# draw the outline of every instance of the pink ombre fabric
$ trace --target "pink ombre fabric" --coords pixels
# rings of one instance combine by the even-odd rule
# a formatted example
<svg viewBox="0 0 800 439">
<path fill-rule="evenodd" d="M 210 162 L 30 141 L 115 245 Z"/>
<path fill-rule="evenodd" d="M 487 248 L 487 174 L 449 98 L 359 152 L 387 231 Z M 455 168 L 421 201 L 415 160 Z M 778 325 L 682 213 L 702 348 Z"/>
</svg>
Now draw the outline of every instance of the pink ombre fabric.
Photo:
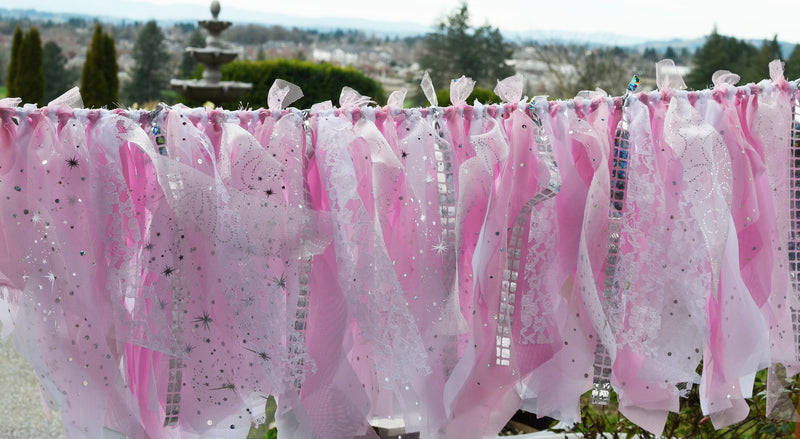
<svg viewBox="0 0 800 439">
<path fill-rule="evenodd" d="M 250 425 L 261 423 L 268 394 L 278 398 L 276 421 L 281 439 L 375 437 L 369 423 L 379 418 L 403 419 L 406 431 L 428 438 L 493 438 L 518 408 L 570 422 L 580 420 L 579 397 L 592 387 L 597 345 L 608 353 L 621 414 L 658 435 L 688 387 L 699 385 L 702 411 L 720 428 L 744 419 L 755 372 L 769 366 L 768 414 L 792 419 L 795 411 L 781 390 L 800 369 L 794 311 L 800 307 L 797 291 L 800 143 L 797 86 L 785 80 L 778 65 L 771 65 L 771 80 L 738 88 L 729 71 L 714 76 L 714 90 L 683 92 L 680 76 L 666 65 L 659 72 L 660 91 L 613 98 L 596 91 L 570 101 L 523 100 L 521 77 L 502 81 L 497 88 L 507 103 L 492 105 L 465 102 L 474 84 L 466 77 L 451 83 L 452 106 L 402 109 L 403 91 L 393 94 L 388 107 L 378 107 L 352 89 L 343 90 L 340 109 L 323 102 L 307 113 L 285 107 L 301 93 L 288 82 L 275 85 L 268 109 L 231 111 L 175 106 L 152 111 L 81 110 L 76 92 L 41 108 L 0 99 L 0 323 L 39 377 L 45 402 L 60 411 L 68 438 L 99 438 L 107 428 L 132 438 L 245 438 Z M 628 141 L 624 184 L 615 183 L 615 136 L 622 129 Z M 618 242 L 619 255 L 608 257 L 611 241 Z M 608 294 L 609 275 L 619 288 Z"/>
</svg>

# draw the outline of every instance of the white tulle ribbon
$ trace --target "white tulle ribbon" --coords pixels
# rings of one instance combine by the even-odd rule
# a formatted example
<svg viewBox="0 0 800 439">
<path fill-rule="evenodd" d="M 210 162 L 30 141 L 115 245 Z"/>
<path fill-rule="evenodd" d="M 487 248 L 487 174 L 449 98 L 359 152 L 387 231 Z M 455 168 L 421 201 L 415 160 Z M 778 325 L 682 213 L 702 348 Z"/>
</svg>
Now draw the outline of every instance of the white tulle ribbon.
<svg viewBox="0 0 800 439">
<path fill-rule="evenodd" d="M 61 95 L 50 102 L 47 106 L 51 108 L 59 108 L 66 109 L 83 108 L 84 105 L 81 97 L 80 92 L 78 87 L 73 87 L 73 88 L 65 92 Z"/>
<path fill-rule="evenodd" d="M 21 98 L 2 98 L 4 99 L 0 99 L 0 107 L 4 107 L 11 108 L 18 107 L 21 103 L 22 102 Z"/>
<path fill-rule="evenodd" d="M 712 81 L 715 87 L 719 87 L 725 85 L 734 85 L 739 82 L 740 76 L 727 70 L 717 70 L 712 76 Z"/>
<path fill-rule="evenodd" d="M 340 96 L 340 108 L 344 109 L 351 108 L 360 108 L 375 102 L 370 99 L 370 97 L 362 95 L 355 90 L 349 87 L 343 87 Z"/>
<path fill-rule="evenodd" d="M 452 80 L 450 86 L 450 100 L 453 105 L 461 105 L 466 104 L 467 99 L 474 89 L 475 81 L 462 75 L 460 78 Z"/>
<path fill-rule="evenodd" d="M 662 91 L 667 90 L 682 90 L 687 88 L 681 75 L 673 60 L 669 59 L 665 59 L 656 63 L 656 74 L 657 80 L 656 80 L 658 89 Z"/>
<path fill-rule="evenodd" d="M 608 93 L 604 90 L 600 88 L 596 88 L 595 90 L 581 90 L 576 94 L 576 98 L 580 98 L 592 100 L 599 98 L 603 98 L 608 96 Z"/>
<path fill-rule="evenodd" d="M 785 80 L 784 73 L 784 62 L 779 59 L 775 59 L 769 63 L 769 69 L 770 77 L 773 82 L 777 82 L 781 80 Z"/>
<path fill-rule="evenodd" d="M 276 111 L 287 108 L 292 103 L 303 97 L 304 95 L 300 87 L 287 81 L 280 79 L 276 79 L 268 93 L 268 106 L 271 111 Z"/>
<path fill-rule="evenodd" d="M 514 75 L 498 81 L 494 89 L 494 93 L 501 98 L 504 102 L 511 103 L 519 102 L 522 100 L 524 81 L 523 75 L 518 73 Z"/>
<path fill-rule="evenodd" d="M 438 106 L 438 99 L 436 95 L 435 90 L 430 77 L 427 70 L 423 75 L 420 85 L 424 94 L 430 105 L 434 107 Z"/>
<path fill-rule="evenodd" d="M 387 106 L 394 109 L 402 109 L 404 106 L 404 101 L 407 94 L 407 89 L 403 88 L 399 89 L 391 93 L 389 97 L 387 102 Z"/>
</svg>

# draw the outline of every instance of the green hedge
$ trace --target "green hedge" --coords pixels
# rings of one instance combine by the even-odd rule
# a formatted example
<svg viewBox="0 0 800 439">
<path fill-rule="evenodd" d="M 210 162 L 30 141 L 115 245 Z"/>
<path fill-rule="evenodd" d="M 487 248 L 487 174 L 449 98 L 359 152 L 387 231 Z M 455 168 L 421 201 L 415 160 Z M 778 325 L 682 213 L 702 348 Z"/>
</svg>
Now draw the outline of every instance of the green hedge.
<svg viewBox="0 0 800 439">
<path fill-rule="evenodd" d="M 238 108 L 241 102 L 244 107 L 257 108 L 266 107 L 268 91 L 276 79 L 283 79 L 301 87 L 304 97 L 291 105 L 297 108 L 306 109 L 317 103 L 330 100 L 337 106 L 341 91 L 344 86 L 349 86 L 365 96 L 369 96 L 380 105 L 386 105 L 386 95 L 380 83 L 368 77 L 354 68 L 344 68 L 325 63 L 315 63 L 297 60 L 283 59 L 274 59 L 261 61 L 234 61 L 222 67 L 223 80 L 253 83 L 253 92 L 235 102 L 221 103 L 224 108 Z"/>
<path fill-rule="evenodd" d="M 490 89 L 476 86 L 466 100 L 466 104 L 472 105 L 476 99 L 483 104 L 500 103 L 501 99 Z M 436 91 L 436 94 L 439 106 L 445 107 L 451 105 L 449 88 L 444 88 Z"/>
<path fill-rule="evenodd" d="M 501 99 L 490 89 L 476 86 L 466 100 L 466 104 L 472 105 L 476 99 L 483 104 L 493 104 L 501 103 Z M 412 91 L 409 98 L 406 99 L 406 105 L 421 107 L 428 107 L 430 104 L 420 88 Z M 439 107 L 446 107 L 451 105 L 449 88 L 440 88 L 436 92 Z"/>
</svg>

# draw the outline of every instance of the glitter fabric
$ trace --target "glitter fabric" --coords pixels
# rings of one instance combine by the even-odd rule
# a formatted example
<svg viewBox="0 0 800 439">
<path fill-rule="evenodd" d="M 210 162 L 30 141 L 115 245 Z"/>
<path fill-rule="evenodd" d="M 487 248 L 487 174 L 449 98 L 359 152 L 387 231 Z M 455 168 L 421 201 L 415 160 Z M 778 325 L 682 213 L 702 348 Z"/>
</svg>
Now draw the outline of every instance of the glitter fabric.
<svg viewBox="0 0 800 439">
<path fill-rule="evenodd" d="M 303 112 L 286 106 L 302 94 L 293 84 L 278 83 L 270 94 L 269 109 L 231 111 L 161 105 L 155 112 L 77 109 L 75 91 L 41 109 L 6 98 L 0 107 L 0 322 L 39 377 L 45 401 L 60 411 L 68 437 L 101 437 L 105 428 L 133 438 L 207 437 L 244 438 L 250 426 L 262 422 L 267 395 L 278 397 L 276 420 L 281 438 L 347 438 L 372 434 L 369 423 L 376 418 L 404 419 L 405 429 L 427 438 L 492 438 L 519 407 L 568 422 L 579 420 L 578 397 L 593 386 L 599 403 L 616 391 L 621 413 L 657 435 L 687 389 L 698 384 L 702 409 L 719 428 L 745 418 L 754 372 L 769 366 L 768 414 L 792 418 L 795 412 L 783 389 L 800 368 L 800 296 L 797 291 L 800 262 L 800 115 L 796 84 L 786 82 L 778 65 L 771 65 L 771 80 L 739 87 L 728 71 L 714 76 L 714 89 L 687 93 L 677 72 L 665 63 L 659 72 L 660 91 L 613 98 L 594 91 L 569 101 L 524 100 L 520 76 L 501 81 L 497 89 L 505 104 L 466 103 L 474 83 L 466 77 L 451 82 L 452 106 L 402 109 L 404 92 L 393 93 L 388 107 L 378 107 L 352 89 L 344 89 L 339 109 L 326 102 Z"/>
</svg>

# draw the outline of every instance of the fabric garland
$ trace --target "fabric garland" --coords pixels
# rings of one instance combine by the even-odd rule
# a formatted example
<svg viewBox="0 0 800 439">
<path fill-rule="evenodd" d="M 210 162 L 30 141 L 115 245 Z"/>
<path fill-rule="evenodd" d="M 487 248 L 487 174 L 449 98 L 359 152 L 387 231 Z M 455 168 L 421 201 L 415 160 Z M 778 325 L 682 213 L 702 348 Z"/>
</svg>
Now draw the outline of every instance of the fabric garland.
<svg viewBox="0 0 800 439">
<path fill-rule="evenodd" d="M 439 108 L 429 79 L 423 84 L 432 107 L 402 109 L 405 91 L 393 93 L 388 107 L 378 107 L 352 89 L 343 90 L 341 109 L 324 102 L 302 112 L 287 106 L 303 94 L 295 85 L 280 81 L 270 92 L 269 109 L 229 111 L 176 105 L 154 111 L 81 109 L 76 90 L 42 108 L 5 98 L 0 106 L 0 323 L 39 377 L 46 403 L 60 411 L 69 438 L 96 438 L 109 429 L 132 438 L 216 437 L 244 439 L 251 425 L 262 423 L 267 395 L 276 395 L 279 438 L 372 438 L 371 419 L 402 418 L 407 432 L 419 431 L 422 438 L 491 438 L 519 408 L 568 422 L 580 421 L 579 396 L 591 389 L 600 404 L 615 390 L 622 414 L 657 435 L 690 386 L 699 386 L 702 409 L 718 429 L 745 419 L 755 372 L 769 367 L 768 415 L 791 419 L 797 416 L 783 389 L 800 368 L 800 298 L 797 279 L 800 268 L 800 107 L 797 84 L 785 81 L 780 64 L 772 62 L 769 80 L 738 87 L 730 71 L 714 75 L 714 89 L 688 93 L 670 64 L 659 65 L 659 91 L 612 98 L 597 90 L 565 102 L 523 98 L 521 77 L 500 81 L 497 91 L 506 103 L 466 105 L 474 81 L 462 77 L 451 84 L 452 107 Z"/>
</svg>

